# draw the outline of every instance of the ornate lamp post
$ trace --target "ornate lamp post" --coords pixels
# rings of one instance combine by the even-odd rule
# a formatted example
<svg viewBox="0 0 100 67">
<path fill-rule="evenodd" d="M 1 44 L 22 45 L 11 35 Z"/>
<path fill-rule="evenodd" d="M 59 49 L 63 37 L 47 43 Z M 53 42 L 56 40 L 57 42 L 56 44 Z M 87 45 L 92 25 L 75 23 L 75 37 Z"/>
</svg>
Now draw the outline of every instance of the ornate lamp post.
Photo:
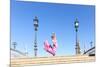
<svg viewBox="0 0 100 67">
<path fill-rule="evenodd" d="M 90 43 L 92 49 L 93 45 L 93 42 L 92 41 Z"/>
<path fill-rule="evenodd" d="M 37 46 L 37 34 L 38 28 L 37 30 L 38 26 L 38 22 L 39 22 L 37 17 L 36 15 L 34 19 L 33 19 L 35 30 L 35 34 L 34 47 L 34 55 L 36 58 L 37 54 L 37 49 L 38 51 Z"/>
<path fill-rule="evenodd" d="M 78 34 L 79 22 L 77 18 L 76 19 L 74 23 L 75 25 L 76 37 L 76 44 L 75 47 L 76 45 L 75 51 L 76 49 L 76 55 L 80 54 L 80 48 L 78 39 L 78 35 L 77 32 Z"/>
<path fill-rule="evenodd" d="M 18 43 L 14 42 L 13 42 L 12 46 L 13 44 L 13 49 L 16 50 L 16 46 L 17 44 Z"/>
</svg>

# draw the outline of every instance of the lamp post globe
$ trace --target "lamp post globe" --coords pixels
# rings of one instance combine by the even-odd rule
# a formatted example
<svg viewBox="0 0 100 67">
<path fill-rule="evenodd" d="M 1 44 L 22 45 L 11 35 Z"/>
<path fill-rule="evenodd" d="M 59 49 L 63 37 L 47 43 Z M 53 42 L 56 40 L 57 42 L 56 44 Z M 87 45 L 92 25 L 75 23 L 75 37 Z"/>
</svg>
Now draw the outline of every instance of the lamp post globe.
<svg viewBox="0 0 100 67">
<path fill-rule="evenodd" d="M 79 23 L 78 19 L 76 17 L 75 23 L 74 21 L 76 32 L 78 31 Z"/>
<path fill-rule="evenodd" d="M 37 31 L 38 23 L 39 22 L 37 17 L 36 15 L 34 19 L 33 19 L 35 30 L 36 31 Z"/>
</svg>

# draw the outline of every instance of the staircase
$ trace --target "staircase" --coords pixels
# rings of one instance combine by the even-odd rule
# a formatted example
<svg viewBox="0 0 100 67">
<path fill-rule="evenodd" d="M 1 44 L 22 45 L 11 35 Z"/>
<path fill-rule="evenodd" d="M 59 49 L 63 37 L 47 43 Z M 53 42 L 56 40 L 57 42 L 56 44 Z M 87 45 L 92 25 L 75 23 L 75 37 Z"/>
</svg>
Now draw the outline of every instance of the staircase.
<svg viewBox="0 0 100 67">
<path fill-rule="evenodd" d="M 20 58 L 22 57 L 18 58 L 11 58 L 11 67 L 22 67 L 32 65 L 30 66 L 34 65 L 38 65 L 49 64 L 63 64 L 67 63 L 65 64 L 70 63 L 75 63 L 88 62 L 94 62 L 95 60 L 95 56 L 79 55 L 75 56 L 59 56 L 45 57 L 37 57 L 31 58 L 33 57 L 24 58 L 26 57 Z"/>
</svg>

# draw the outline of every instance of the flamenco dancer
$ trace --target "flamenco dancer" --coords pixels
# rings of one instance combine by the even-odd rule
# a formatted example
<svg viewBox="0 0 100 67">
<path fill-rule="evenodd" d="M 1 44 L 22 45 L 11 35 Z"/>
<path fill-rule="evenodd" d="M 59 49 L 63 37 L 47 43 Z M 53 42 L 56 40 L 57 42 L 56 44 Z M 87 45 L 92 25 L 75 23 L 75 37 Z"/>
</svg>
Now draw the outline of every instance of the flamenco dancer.
<svg viewBox="0 0 100 67">
<path fill-rule="evenodd" d="M 56 51 L 57 47 L 57 42 L 55 32 L 54 34 L 53 32 L 51 37 L 53 45 L 51 45 L 47 42 L 49 41 L 47 39 L 44 43 L 44 47 L 45 51 L 47 51 L 48 52 L 54 56 L 55 56 Z"/>
</svg>

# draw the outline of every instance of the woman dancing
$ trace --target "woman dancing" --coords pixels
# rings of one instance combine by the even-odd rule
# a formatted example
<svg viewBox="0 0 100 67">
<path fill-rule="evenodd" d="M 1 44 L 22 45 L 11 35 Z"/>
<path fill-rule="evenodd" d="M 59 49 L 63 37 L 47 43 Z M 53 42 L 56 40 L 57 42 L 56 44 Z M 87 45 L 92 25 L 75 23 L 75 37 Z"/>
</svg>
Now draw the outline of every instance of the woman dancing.
<svg viewBox="0 0 100 67">
<path fill-rule="evenodd" d="M 57 41 L 55 33 L 53 33 L 51 37 L 53 45 L 50 45 L 47 40 L 44 42 L 44 49 L 48 52 L 54 56 L 55 56 L 57 45 Z"/>
</svg>

